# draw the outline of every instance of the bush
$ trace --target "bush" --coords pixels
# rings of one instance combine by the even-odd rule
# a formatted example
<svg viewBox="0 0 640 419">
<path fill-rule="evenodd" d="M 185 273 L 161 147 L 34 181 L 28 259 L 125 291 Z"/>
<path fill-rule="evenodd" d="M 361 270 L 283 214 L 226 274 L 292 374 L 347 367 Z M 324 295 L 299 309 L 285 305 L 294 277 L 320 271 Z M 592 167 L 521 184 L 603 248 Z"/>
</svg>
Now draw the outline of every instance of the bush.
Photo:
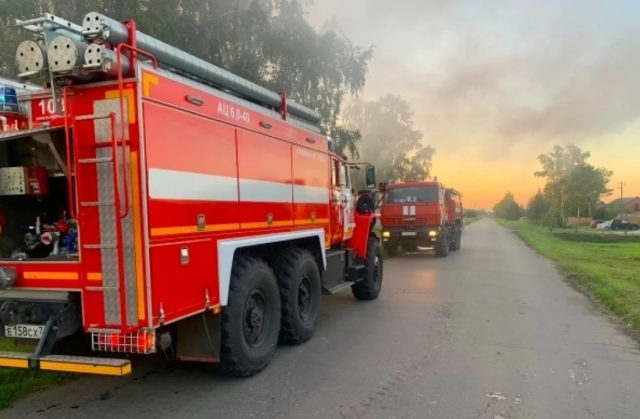
<svg viewBox="0 0 640 419">
<path fill-rule="evenodd" d="M 545 214 L 549 209 L 551 205 L 544 196 L 540 189 L 529 201 L 526 211 L 527 219 L 538 222 L 542 220 Z"/>
<path fill-rule="evenodd" d="M 471 218 L 477 218 L 478 216 L 478 212 L 475 210 L 466 210 L 465 212 L 465 216 Z"/>
<path fill-rule="evenodd" d="M 551 208 L 544 215 L 542 220 L 542 224 L 546 227 L 552 232 L 556 228 L 561 228 L 565 227 L 565 223 L 561 215 L 552 208 Z"/>
<path fill-rule="evenodd" d="M 569 232 L 566 231 L 562 232 L 554 232 L 553 235 L 558 238 L 566 241 L 575 242 L 602 243 L 640 243 L 640 235 L 609 234 L 574 232 Z"/>
</svg>

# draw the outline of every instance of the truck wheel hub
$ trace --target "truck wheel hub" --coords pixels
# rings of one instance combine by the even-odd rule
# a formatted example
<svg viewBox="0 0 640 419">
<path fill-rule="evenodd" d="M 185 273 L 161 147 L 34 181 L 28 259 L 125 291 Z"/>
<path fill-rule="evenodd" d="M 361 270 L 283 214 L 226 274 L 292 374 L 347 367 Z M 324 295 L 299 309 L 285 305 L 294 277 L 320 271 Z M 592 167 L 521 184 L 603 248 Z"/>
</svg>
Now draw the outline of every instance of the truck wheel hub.
<svg viewBox="0 0 640 419">
<path fill-rule="evenodd" d="M 301 280 L 298 292 L 298 306 L 299 314 L 301 319 L 306 319 L 309 313 L 311 304 L 311 294 L 310 289 L 311 287 L 309 279 L 306 274 Z"/>
<path fill-rule="evenodd" d="M 266 309 L 266 300 L 264 294 L 259 290 L 253 290 L 245 302 L 244 311 L 244 325 L 243 330 L 246 342 L 252 346 L 258 346 L 264 339 L 266 332 L 268 320 L 268 312 Z"/>
</svg>

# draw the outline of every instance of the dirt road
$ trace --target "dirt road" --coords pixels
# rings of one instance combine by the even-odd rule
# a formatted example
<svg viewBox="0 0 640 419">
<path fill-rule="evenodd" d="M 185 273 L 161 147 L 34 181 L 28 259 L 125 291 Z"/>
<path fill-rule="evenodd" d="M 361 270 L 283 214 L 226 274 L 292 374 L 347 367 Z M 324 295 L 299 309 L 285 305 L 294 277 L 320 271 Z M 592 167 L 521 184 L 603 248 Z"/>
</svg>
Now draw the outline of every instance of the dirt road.
<svg viewBox="0 0 640 419">
<path fill-rule="evenodd" d="M 160 361 L 146 365 L 129 379 L 89 378 L 26 398 L 13 408 L 0 412 L 0 418 L 225 418 L 293 418 L 316 419 L 345 418 L 556 419 L 640 419 L 640 354 L 637 343 L 622 333 L 582 295 L 563 280 L 550 263 L 526 247 L 514 235 L 487 218 L 467 227 L 461 251 L 445 260 L 423 255 L 410 255 L 387 261 L 382 296 L 374 303 L 356 303 L 348 292 L 323 298 L 323 313 L 318 333 L 307 345 L 279 348 L 271 365 L 259 377 L 243 380 L 226 379 L 207 373 L 197 366 L 172 366 Z"/>
</svg>

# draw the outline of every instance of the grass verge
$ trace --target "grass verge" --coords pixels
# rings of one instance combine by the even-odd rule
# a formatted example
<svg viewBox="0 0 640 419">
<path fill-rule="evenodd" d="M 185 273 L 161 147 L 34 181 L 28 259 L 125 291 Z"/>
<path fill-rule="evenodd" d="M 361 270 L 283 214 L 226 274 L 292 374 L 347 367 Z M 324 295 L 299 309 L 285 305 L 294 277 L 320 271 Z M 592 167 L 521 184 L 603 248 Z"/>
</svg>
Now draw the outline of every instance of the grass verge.
<svg viewBox="0 0 640 419">
<path fill-rule="evenodd" d="M 479 220 L 479 218 L 477 217 L 465 217 L 464 222 L 465 223 L 464 225 L 466 226 L 471 224 Z"/>
<path fill-rule="evenodd" d="M 50 386 L 64 383 L 71 380 L 73 376 L 65 374 L 26 370 L 0 368 L 0 410 L 7 408 L 14 401 L 28 394 L 45 388 Z M 21 350 L 14 345 L 10 339 L 0 338 L 0 351 L 5 351 L 16 352 Z"/>
<path fill-rule="evenodd" d="M 623 319 L 626 324 L 640 331 L 640 243 L 600 243 L 573 241 L 567 241 L 551 233 L 545 228 L 523 221 L 510 221 L 498 220 L 500 224 L 509 228 L 528 245 L 536 251 L 557 263 L 569 277 L 575 279 L 579 285 Z"/>
</svg>

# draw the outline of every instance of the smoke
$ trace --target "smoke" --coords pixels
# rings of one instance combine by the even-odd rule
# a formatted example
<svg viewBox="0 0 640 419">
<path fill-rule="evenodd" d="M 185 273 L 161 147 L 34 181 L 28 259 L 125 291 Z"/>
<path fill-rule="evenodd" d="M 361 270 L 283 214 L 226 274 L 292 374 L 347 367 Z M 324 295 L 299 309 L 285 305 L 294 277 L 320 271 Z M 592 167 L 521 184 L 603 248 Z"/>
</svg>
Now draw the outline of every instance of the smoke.
<svg viewBox="0 0 640 419">
<path fill-rule="evenodd" d="M 488 140 L 481 148 L 488 155 L 525 141 L 537 143 L 600 141 L 608 134 L 623 130 L 640 117 L 640 26 L 633 22 L 640 6 L 630 1 L 611 2 L 603 0 L 553 2 L 549 0 L 498 0 L 476 1 L 396 0 L 391 8 L 388 1 L 341 0 L 323 0 L 310 10 L 317 21 L 335 14 L 339 24 L 355 42 L 376 45 L 376 57 L 372 63 L 366 93 L 368 100 L 387 93 L 398 94 L 408 100 L 415 113 L 416 126 L 425 133 L 425 141 L 439 149 L 465 147 L 481 138 Z"/>
</svg>

